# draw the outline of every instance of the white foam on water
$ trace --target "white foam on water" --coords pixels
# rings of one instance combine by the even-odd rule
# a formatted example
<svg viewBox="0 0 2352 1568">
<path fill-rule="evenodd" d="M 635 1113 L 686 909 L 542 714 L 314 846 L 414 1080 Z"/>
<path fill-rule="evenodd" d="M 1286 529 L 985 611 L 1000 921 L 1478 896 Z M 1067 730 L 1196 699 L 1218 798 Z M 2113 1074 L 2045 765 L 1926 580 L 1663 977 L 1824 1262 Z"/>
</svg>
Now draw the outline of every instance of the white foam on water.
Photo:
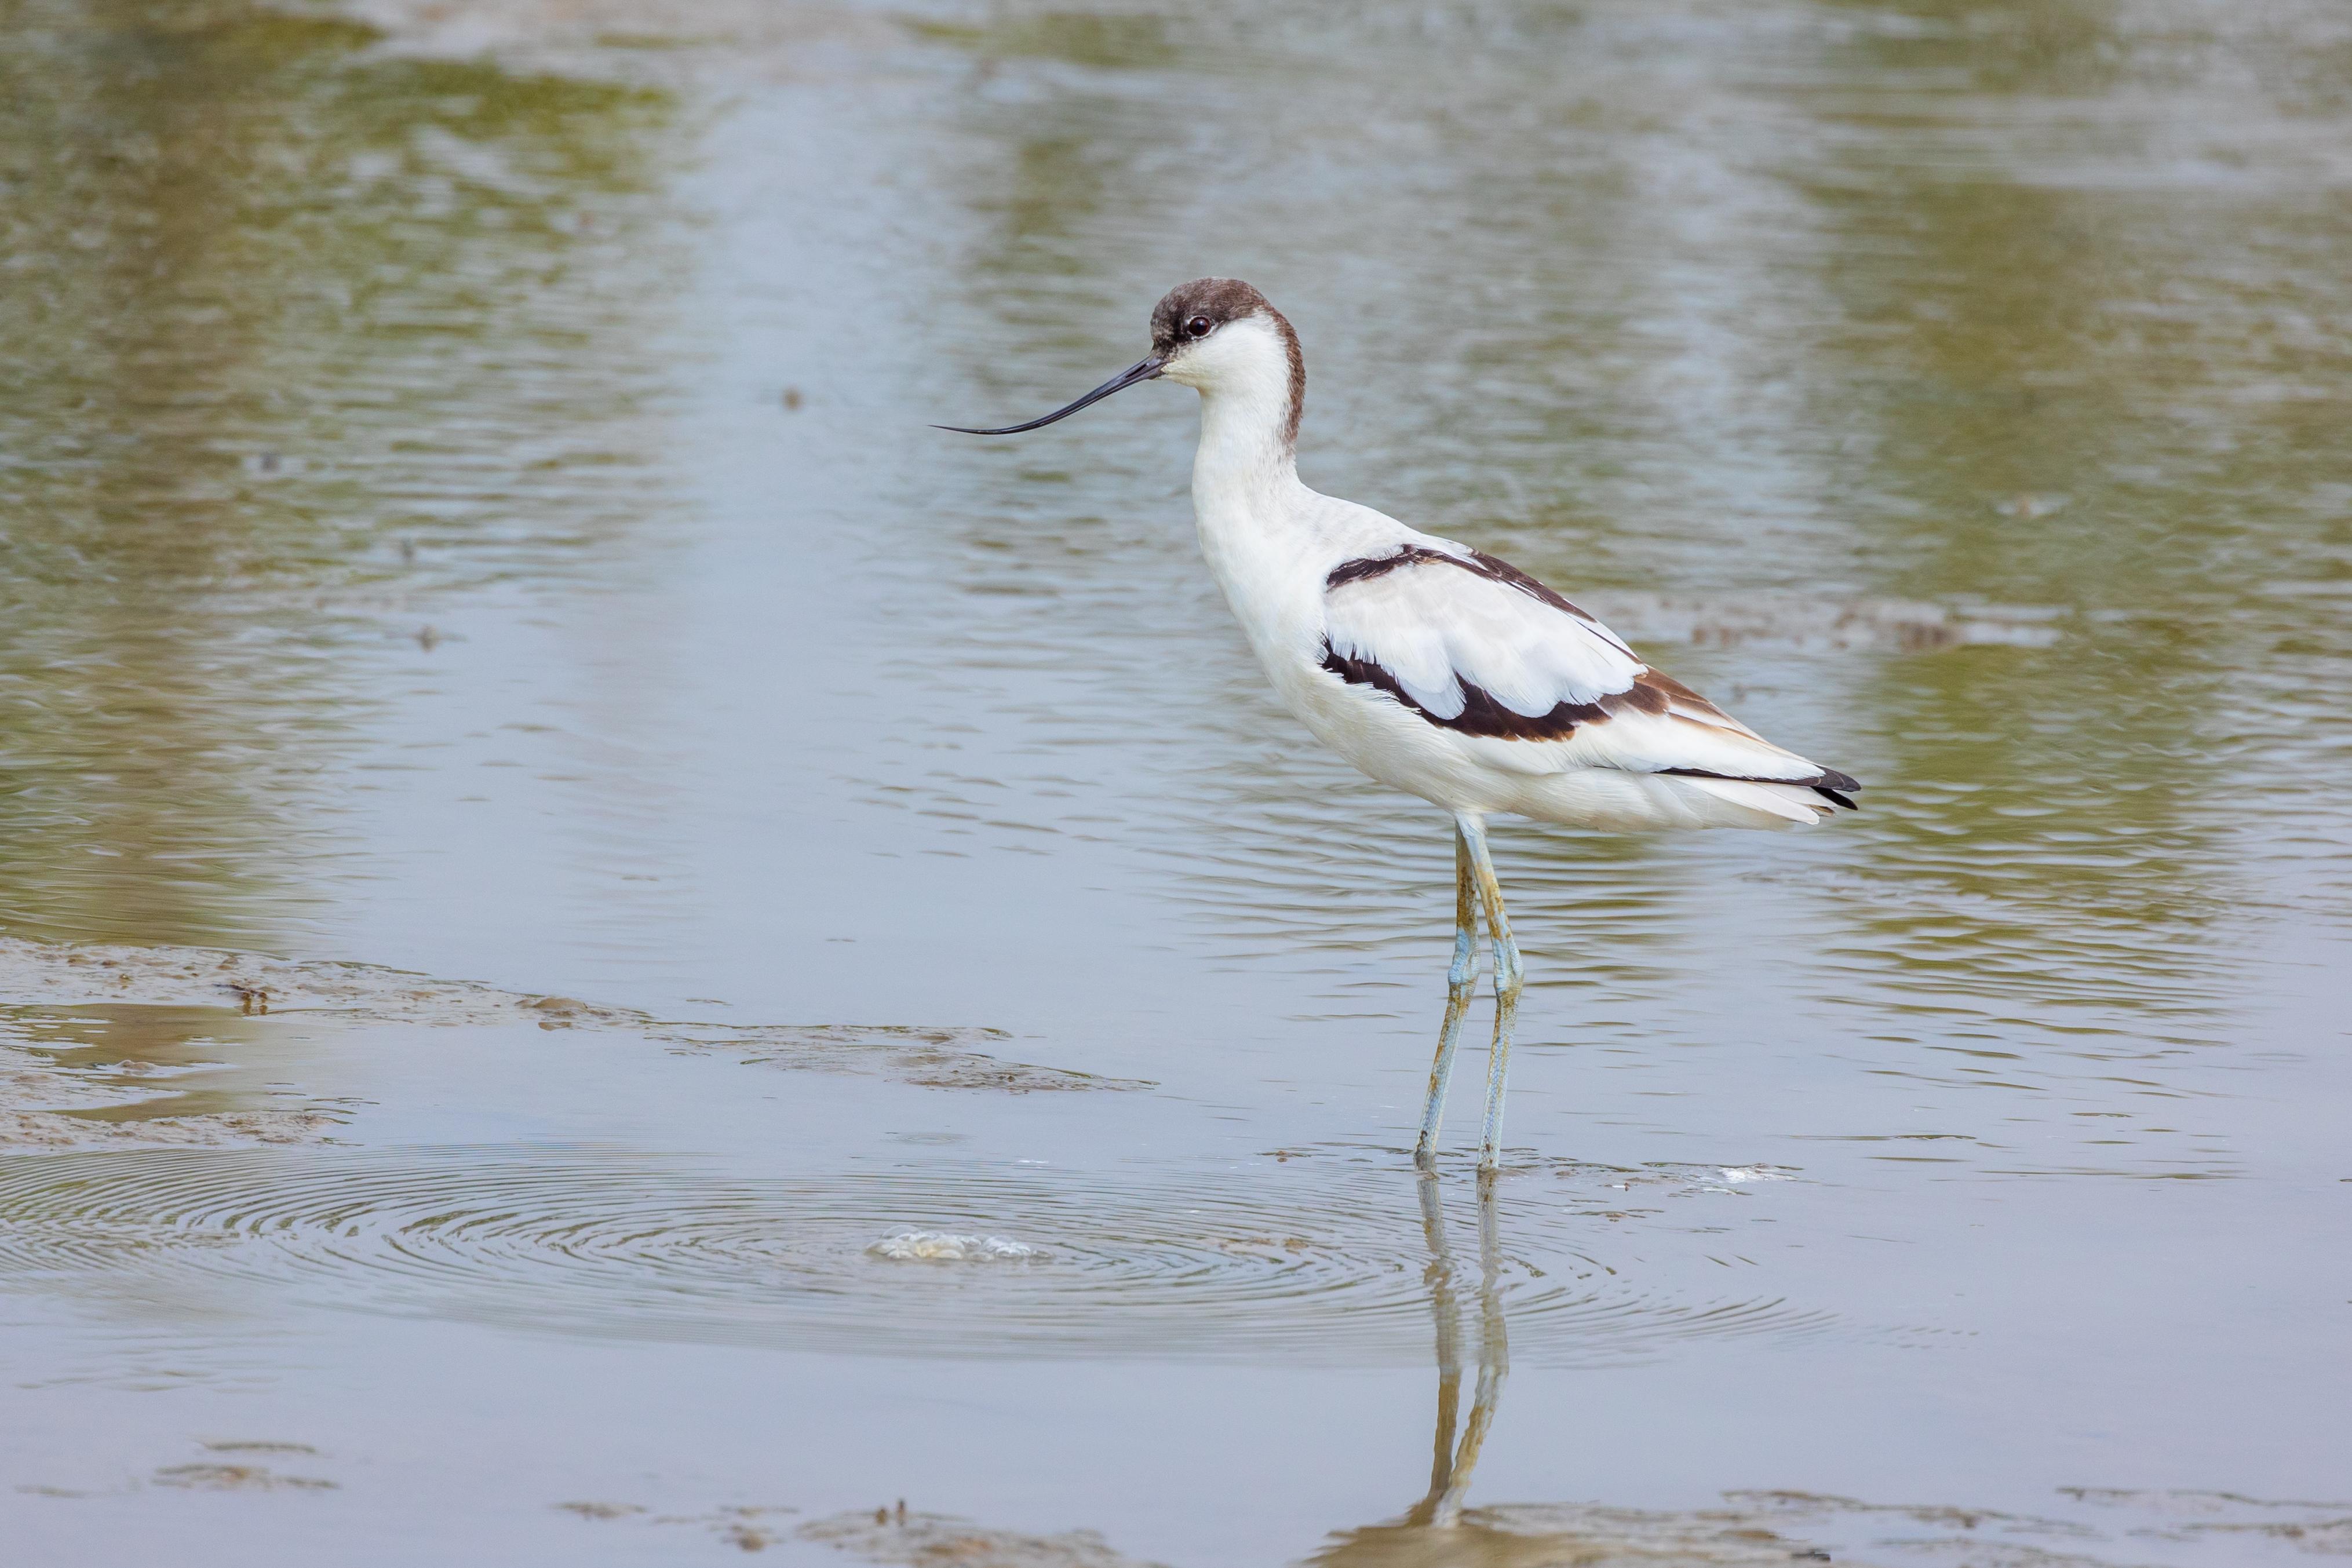
<svg viewBox="0 0 2352 1568">
<path fill-rule="evenodd" d="M 895 1261 L 996 1261 L 1030 1259 L 1044 1256 L 1039 1248 L 1015 1239 L 993 1236 L 973 1236 L 913 1230 L 898 1233 L 876 1242 L 866 1249 L 869 1255 Z"/>
<path fill-rule="evenodd" d="M 1790 1173 L 1766 1167 L 1719 1167 L 1716 1180 L 1701 1180 L 1694 1189 L 1699 1193 L 1739 1194 L 1745 1186 L 1756 1184 L 1793 1179 Z"/>
</svg>

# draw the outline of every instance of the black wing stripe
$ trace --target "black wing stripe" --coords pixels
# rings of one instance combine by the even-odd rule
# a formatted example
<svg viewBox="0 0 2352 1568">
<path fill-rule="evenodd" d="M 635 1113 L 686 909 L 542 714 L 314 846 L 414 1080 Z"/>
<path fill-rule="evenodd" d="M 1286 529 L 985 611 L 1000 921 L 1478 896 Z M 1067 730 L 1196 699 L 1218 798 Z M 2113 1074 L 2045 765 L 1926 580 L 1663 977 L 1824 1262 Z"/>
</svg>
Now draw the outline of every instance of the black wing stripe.
<svg viewBox="0 0 2352 1568">
<path fill-rule="evenodd" d="M 1406 546 L 1387 556 L 1357 558 L 1339 563 L 1326 575 L 1326 591 L 1375 578 L 1406 566 L 1420 564 L 1446 564 L 1504 584 L 1589 624 L 1599 625 L 1591 616 L 1547 585 L 1501 559 L 1473 550 L 1466 558 L 1418 546 Z"/>
<path fill-rule="evenodd" d="M 1580 725 L 1603 722 L 1627 709 L 1655 715 L 1669 711 L 1669 697 L 1654 680 L 1654 672 L 1644 670 L 1626 691 L 1606 694 L 1589 703 L 1562 701 L 1543 715 L 1527 715 L 1505 706 L 1490 693 L 1454 671 L 1455 680 L 1465 697 L 1463 712 L 1450 718 L 1433 714 L 1405 691 L 1392 672 L 1376 661 L 1339 655 L 1325 637 L 1321 668 L 1352 684 L 1364 685 L 1381 690 L 1435 726 L 1471 735 L 1517 740 L 1566 740 Z M 1823 782 L 1834 783 L 1843 775 L 1828 775 Z"/>
<path fill-rule="evenodd" d="M 1389 556 L 1356 558 L 1343 563 L 1330 571 L 1326 577 L 1326 592 L 1349 584 L 1375 578 L 1410 564 L 1444 563 L 1461 565 L 1469 564 L 1449 554 L 1410 545 Z"/>
<path fill-rule="evenodd" d="M 1325 639 L 1322 668 L 1348 682 L 1379 689 L 1436 726 L 1468 735 L 1519 740 L 1564 740 L 1580 724 L 1606 719 L 1612 699 L 1591 704 L 1562 702 L 1543 715 L 1527 715 L 1507 708 L 1484 689 L 1455 675 L 1465 702 L 1461 712 L 1450 718 L 1432 713 L 1404 690 L 1391 671 L 1376 662 L 1341 656 Z"/>
<path fill-rule="evenodd" d="M 1550 587 L 1507 563 L 1483 552 L 1473 551 L 1470 556 L 1483 574 L 1511 586 L 1530 596 L 1596 626 L 1599 623 L 1595 618 Z"/>
</svg>

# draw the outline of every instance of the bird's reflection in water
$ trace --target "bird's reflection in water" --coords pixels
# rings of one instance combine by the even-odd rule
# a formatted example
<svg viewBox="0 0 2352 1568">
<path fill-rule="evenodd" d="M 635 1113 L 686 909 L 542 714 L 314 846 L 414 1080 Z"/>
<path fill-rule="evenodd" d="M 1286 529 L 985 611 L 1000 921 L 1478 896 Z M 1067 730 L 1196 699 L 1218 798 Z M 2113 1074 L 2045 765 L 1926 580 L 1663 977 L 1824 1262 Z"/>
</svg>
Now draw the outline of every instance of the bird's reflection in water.
<svg viewBox="0 0 2352 1568">
<path fill-rule="evenodd" d="M 1423 1275 L 1431 1294 L 1439 1385 L 1432 1472 L 1428 1494 L 1405 1515 L 1402 1526 L 1455 1526 L 1508 1369 L 1507 1331 L 1496 1287 L 1500 1258 L 1492 1176 L 1482 1174 L 1478 1180 L 1477 1363 L 1471 1411 L 1456 1442 L 1463 1370 L 1463 1282 L 1447 1237 L 1441 1190 L 1435 1176 L 1423 1176 L 1417 1184 L 1423 1229 L 1431 1258 Z"/>
<path fill-rule="evenodd" d="M 1822 1560 L 1821 1553 L 1778 1532 L 1775 1520 L 1740 1509 L 1718 1508 L 1685 1512 L 1655 1512 L 1592 1503 L 1508 1504 L 1465 1509 L 1465 1500 L 1508 1373 L 1508 1344 L 1500 1279 L 1503 1263 L 1494 1177 L 1477 1178 L 1477 1262 L 1474 1275 L 1450 1245 L 1440 1183 L 1432 1175 L 1419 1178 L 1418 1194 L 1429 1259 L 1425 1274 L 1434 1327 L 1438 1388 L 1431 1479 L 1426 1495 L 1391 1521 L 1334 1533 L 1307 1563 L 1313 1568 L 1632 1568 L 1670 1563 L 1681 1568 L 1783 1568 L 1792 1561 Z M 1475 1375 L 1466 1420 L 1461 1411 L 1465 1346 L 1475 1346 Z"/>
<path fill-rule="evenodd" d="M 1427 1493 L 1397 1521 L 1339 1533 L 1308 1561 L 1316 1564 L 1367 1568 L 1379 1564 L 1503 1563 L 1519 1560 L 1526 1541 L 1463 1521 L 1463 1506 L 1508 1371 L 1507 1331 L 1497 1286 L 1501 1258 L 1493 1176 L 1482 1173 L 1477 1180 L 1477 1268 L 1472 1277 L 1450 1246 L 1440 1182 L 1432 1174 L 1420 1177 L 1418 1194 L 1429 1259 L 1424 1274 L 1433 1319 L 1438 1387 L 1431 1477 Z M 1475 1374 L 1467 1420 L 1460 1413 L 1467 1331 L 1465 1298 L 1475 1313 Z"/>
</svg>

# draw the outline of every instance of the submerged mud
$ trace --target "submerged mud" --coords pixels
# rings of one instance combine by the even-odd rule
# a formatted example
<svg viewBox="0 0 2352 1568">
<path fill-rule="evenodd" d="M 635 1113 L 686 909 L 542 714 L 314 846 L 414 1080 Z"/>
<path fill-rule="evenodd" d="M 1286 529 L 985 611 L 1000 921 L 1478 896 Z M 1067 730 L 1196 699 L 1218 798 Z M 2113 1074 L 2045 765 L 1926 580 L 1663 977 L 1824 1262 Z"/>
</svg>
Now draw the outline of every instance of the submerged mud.
<svg viewBox="0 0 2352 1568">
<path fill-rule="evenodd" d="M 214 1148 L 324 1142 L 341 1123 L 341 1117 L 323 1111 L 255 1111 L 206 1113 L 186 1116 L 149 1116 L 128 1121 L 100 1121 L 57 1112 L 0 1110 L 0 1149 L 60 1151 L 76 1150 L 183 1147 Z"/>
<path fill-rule="evenodd" d="M 1790 1563 L 1837 1563 L 1854 1568 L 2119 1568 L 2198 1540 L 2196 1531 L 2263 1536 L 2262 1542 L 2325 1557 L 2339 1554 L 2352 1505 L 2266 1500 L 2231 1494 L 2186 1491 L 2103 1492 L 2071 1487 L 2059 1499 L 2111 1502 L 2115 1512 L 2033 1515 L 1955 1504 L 1891 1504 L 1801 1493 L 1728 1493 L 1717 1506 L 1683 1510 L 1637 1509 L 1594 1503 L 1506 1503 L 1469 1508 L 1445 1525 L 1407 1519 L 1334 1531 L 1300 1568 L 1790 1568 Z M 583 1519 L 662 1531 L 696 1527 L 748 1551 L 799 1541 L 831 1546 L 849 1558 L 890 1568 L 1163 1568 L 1123 1551 L 1101 1531 L 1025 1531 L 915 1507 L 901 1500 L 795 1522 L 792 1507 L 739 1507 L 697 1515 L 665 1514 L 634 1503 L 588 1502 L 558 1505 Z M 2181 1514 L 2217 1516 L 2174 1521 Z"/>
<path fill-rule="evenodd" d="M 965 1568 L 1164 1568 L 1116 1552 L 1097 1531 L 1079 1531 L 1051 1534 L 1030 1534 L 988 1527 L 951 1516 L 907 1510 L 903 1502 L 894 1507 L 851 1512 L 808 1522 L 796 1531 L 801 1539 L 829 1544 L 865 1561 L 895 1568 L 925 1568 L 946 1562 Z"/>
<path fill-rule="evenodd" d="M 0 1147 L 176 1146 L 312 1142 L 326 1135 L 341 1120 L 331 1110 L 280 1107 L 173 1114 L 185 1068 L 169 1070 L 103 1049 L 121 1009 L 152 1009 L 177 1019 L 180 1037 L 199 1044 L 232 1021 L 248 1035 L 267 1028 L 265 1020 L 328 1019 L 345 1026 L 399 1025 L 452 1027 L 516 1026 L 625 1034 L 669 1049 L 727 1054 L 748 1065 L 788 1070 L 865 1074 L 926 1088 L 1013 1093 L 1138 1089 L 1149 1084 L 1012 1061 L 981 1048 L 1007 1039 L 1001 1030 L 960 1027 L 751 1025 L 659 1019 L 635 1009 L 438 979 L 355 963 L 291 960 L 208 949 L 56 944 L 0 936 Z M 110 1060 L 65 1066 L 39 1045 L 61 1046 L 60 1024 L 82 1024 L 73 1043 Z"/>
</svg>

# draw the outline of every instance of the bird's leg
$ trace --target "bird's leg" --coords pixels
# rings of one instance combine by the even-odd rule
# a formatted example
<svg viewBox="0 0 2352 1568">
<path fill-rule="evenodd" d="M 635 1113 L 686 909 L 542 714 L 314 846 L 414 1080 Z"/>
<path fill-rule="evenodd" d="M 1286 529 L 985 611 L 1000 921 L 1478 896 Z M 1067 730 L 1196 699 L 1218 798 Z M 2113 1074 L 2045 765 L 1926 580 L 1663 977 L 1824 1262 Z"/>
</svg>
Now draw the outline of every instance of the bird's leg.
<svg viewBox="0 0 2352 1568">
<path fill-rule="evenodd" d="M 1469 848 L 1458 821 L 1455 837 L 1456 889 L 1456 929 L 1454 956 L 1448 973 L 1448 1000 L 1439 1042 L 1432 1068 L 1426 1101 L 1414 1156 L 1416 1164 L 1424 1169 L 1434 1168 L 1434 1150 L 1454 1056 L 1466 1011 L 1474 996 L 1476 973 L 1477 895 Z"/>
<path fill-rule="evenodd" d="M 1524 973 L 1520 954 L 1510 931 L 1487 845 L 1483 819 L 1465 813 L 1456 818 L 1461 842 L 1468 851 L 1479 898 L 1484 906 L 1494 952 L 1494 984 L 1496 1005 L 1495 1030 L 1490 1054 L 1486 1103 L 1478 1164 L 1480 1172 L 1493 1172 L 1497 1164 L 1507 1062 Z"/>
</svg>

